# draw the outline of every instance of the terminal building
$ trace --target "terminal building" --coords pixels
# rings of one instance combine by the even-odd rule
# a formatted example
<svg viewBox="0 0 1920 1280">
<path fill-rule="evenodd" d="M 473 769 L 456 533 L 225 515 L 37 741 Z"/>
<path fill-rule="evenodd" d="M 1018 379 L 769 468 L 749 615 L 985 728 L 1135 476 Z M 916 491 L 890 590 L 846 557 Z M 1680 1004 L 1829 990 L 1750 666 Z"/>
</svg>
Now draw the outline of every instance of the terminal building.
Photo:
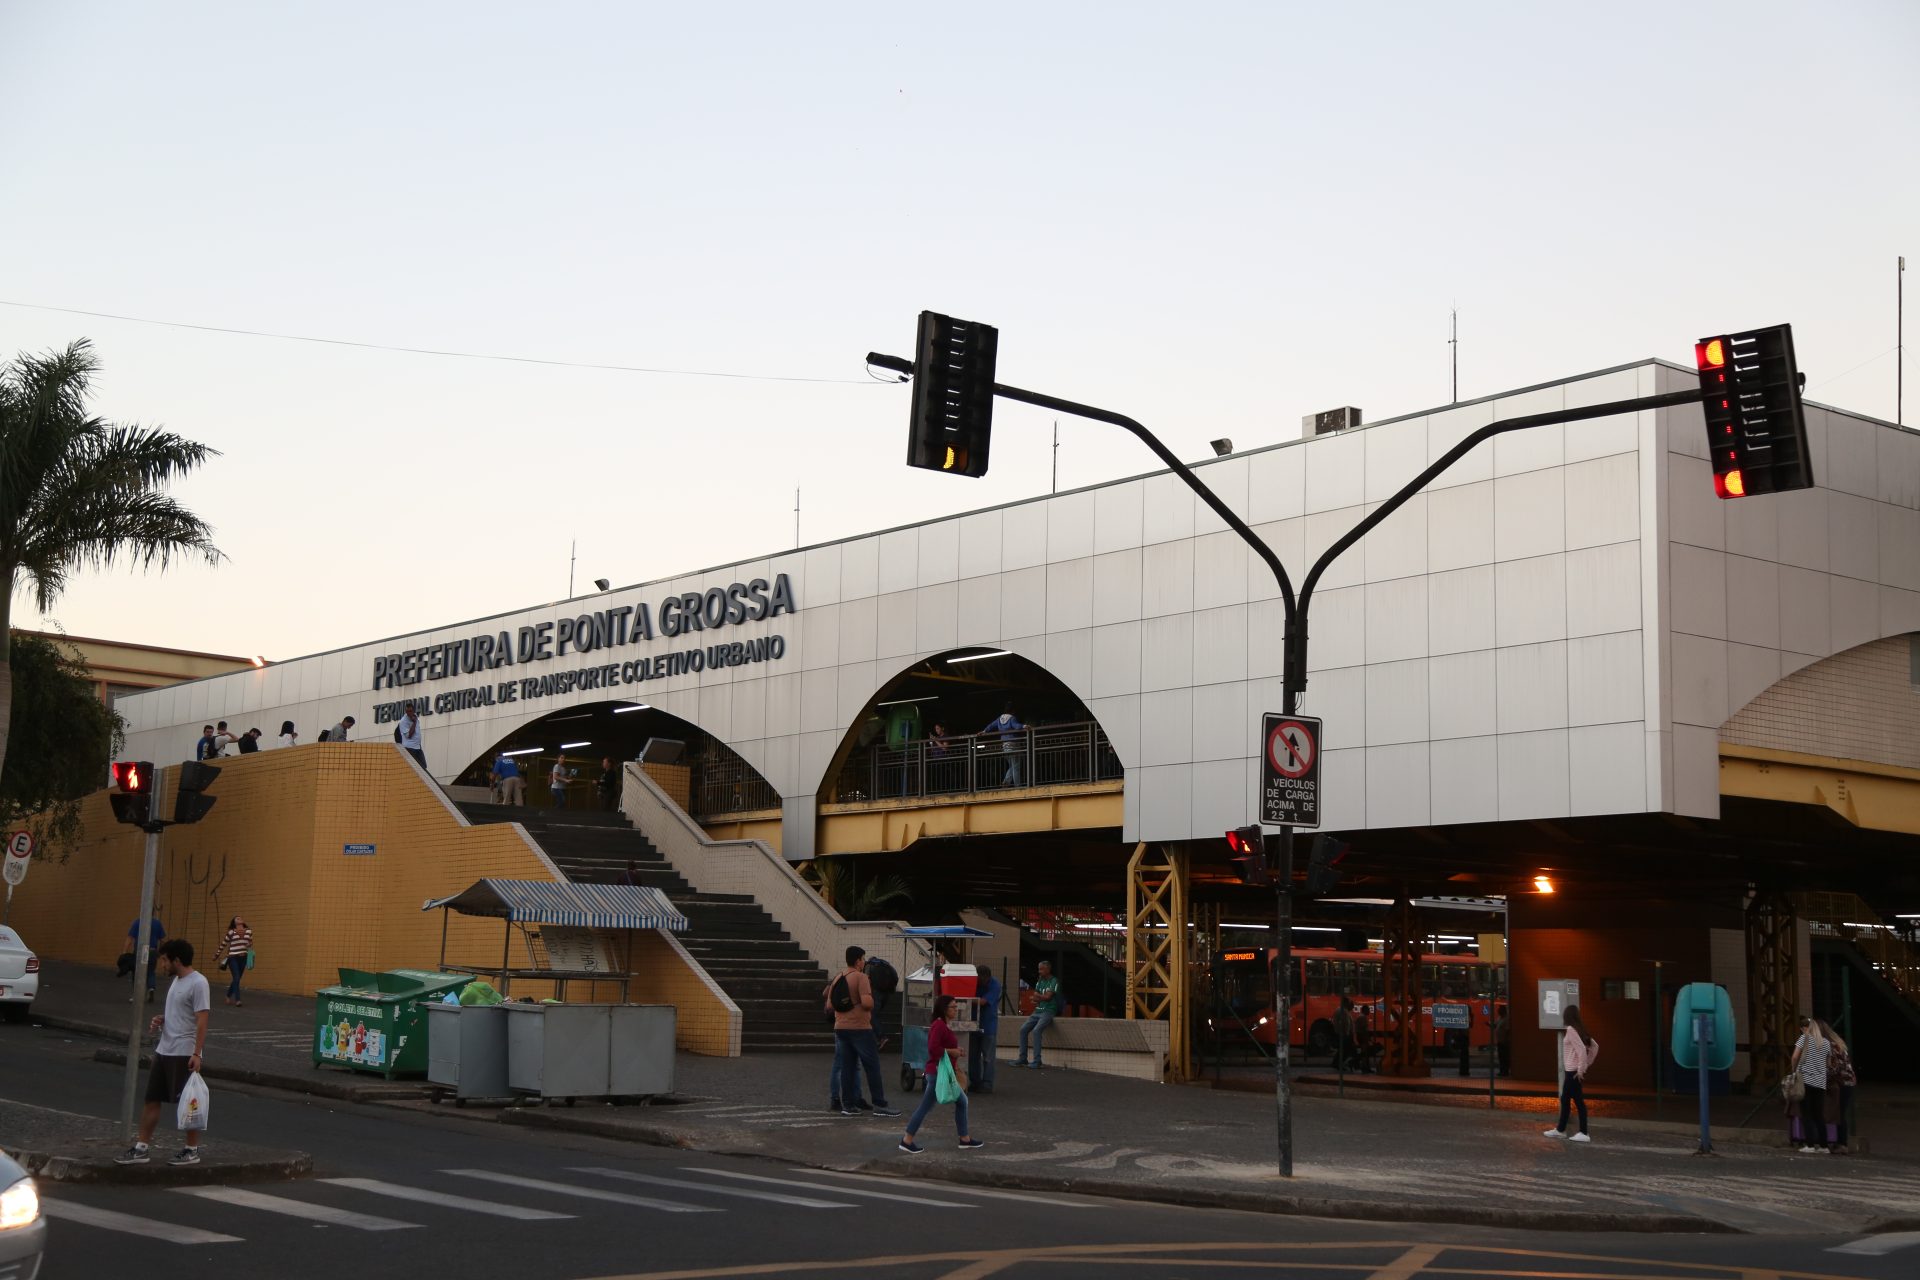
<svg viewBox="0 0 1920 1280">
<path fill-rule="evenodd" d="M 1067 1064 L 1189 1073 L 1236 1051 L 1254 1060 L 1274 1038 L 1266 963 L 1273 894 L 1236 876 L 1222 833 L 1256 820 L 1260 714 L 1281 707 L 1280 592 L 1261 561 L 1174 475 L 1165 471 L 810 547 L 120 697 L 131 756 L 163 764 L 189 756 L 205 722 L 297 723 L 303 745 L 352 716 L 349 739 L 230 761 L 208 821 L 169 833 L 162 904 L 185 920 L 244 908 L 261 938 L 261 982 L 308 991 L 333 969 L 427 963 L 439 931 L 415 907 L 485 876 L 609 879 L 635 861 L 687 909 L 692 934 L 656 943 L 683 1009 L 682 1043 L 716 1052 L 818 1042 L 817 992 L 849 938 L 885 954 L 890 925 L 845 920 L 802 881 L 826 868 L 849 915 L 863 885 L 905 889 L 882 914 L 987 927 L 1006 970 L 1051 957 L 1068 978 Z M 1694 980 L 1728 987 L 1743 1044 L 1731 1078 L 1770 1084 L 1805 1010 L 1852 1021 L 1887 1045 L 1918 1023 L 1910 912 L 1920 911 L 1920 432 L 1809 403 L 1814 489 L 1728 501 L 1716 499 L 1698 405 L 1536 428 L 1484 443 L 1333 564 L 1315 597 L 1304 713 L 1323 719 L 1321 827 L 1350 843 L 1334 893 L 1298 903 L 1296 1037 L 1324 1051 L 1326 999 L 1382 1000 L 1383 970 L 1421 973 L 1419 1000 L 1472 1004 L 1471 1047 L 1506 1039 L 1515 1075 L 1551 1079 L 1554 1059 L 1534 998 L 1541 981 L 1578 980 L 1587 1023 L 1608 1045 L 1600 1082 L 1645 1086 L 1655 1074 L 1665 992 Z M 1464 435 L 1494 420 L 1688 389 L 1695 371 L 1651 360 L 1212 459 L 1193 469 L 1296 573 Z M 73 857 L 15 905 L 20 925 L 101 953 L 121 930 L 87 923 L 83 866 L 136 836 L 112 829 L 101 803 Z M 1450 1038 L 1421 1009 L 1388 1004 L 1376 1030 L 1395 1072 L 1451 1069 Z M 494 805 L 488 775 L 503 754 L 526 776 L 526 808 Z M 424 770 L 393 744 L 407 702 L 422 715 Z M 617 813 L 591 814 L 606 759 L 615 762 Z"/>
</svg>

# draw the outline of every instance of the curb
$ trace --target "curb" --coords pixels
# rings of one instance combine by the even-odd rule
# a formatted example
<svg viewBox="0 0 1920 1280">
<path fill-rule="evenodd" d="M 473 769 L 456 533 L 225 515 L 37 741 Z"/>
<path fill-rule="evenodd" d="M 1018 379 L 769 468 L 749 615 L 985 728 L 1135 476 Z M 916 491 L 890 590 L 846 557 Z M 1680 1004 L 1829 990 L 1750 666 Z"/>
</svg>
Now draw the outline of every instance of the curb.
<svg viewBox="0 0 1920 1280">
<path fill-rule="evenodd" d="M 1356 1221 L 1451 1223 L 1526 1230 L 1741 1234 L 1737 1229 L 1708 1219 L 1681 1214 L 1514 1210 L 1455 1204 L 1416 1204 L 1286 1195 L 1213 1187 L 1181 1187 L 1096 1178 L 1049 1177 L 1011 1172 L 914 1166 L 915 1176 L 967 1185 L 1022 1191 L 1084 1194 L 1137 1202 Z M 802 1167 L 890 1176 L 901 1174 L 899 1162 L 883 1158 L 871 1160 L 849 1169 L 739 1144 L 711 1141 L 712 1135 L 698 1135 L 664 1126 L 635 1126 L 564 1112 L 529 1110 L 503 1113 L 501 1122 L 722 1155 L 778 1159 Z"/>
<path fill-rule="evenodd" d="M 196 1186 L 296 1180 L 311 1175 L 313 1168 L 312 1156 L 303 1152 L 265 1159 L 175 1167 L 164 1164 L 122 1166 L 100 1156 L 77 1156 L 29 1150 L 9 1150 L 9 1154 L 32 1175 L 47 1182 L 128 1185 Z"/>
<path fill-rule="evenodd" d="M 247 1084 L 353 1103 L 407 1100 L 426 1096 L 428 1091 L 407 1086 L 378 1086 L 337 1083 L 322 1077 L 310 1077 L 244 1068 L 208 1066 L 201 1072 L 208 1080 Z M 93 1054 L 95 1062 L 124 1066 L 126 1059 L 125 1049 L 99 1047 Z M 142 1067 L 151 1066 L 150 1055 L 143 1052 L 139 1061 Z M 80 1030 L 76 1025 L 64 1029 Z"/>
</svg>

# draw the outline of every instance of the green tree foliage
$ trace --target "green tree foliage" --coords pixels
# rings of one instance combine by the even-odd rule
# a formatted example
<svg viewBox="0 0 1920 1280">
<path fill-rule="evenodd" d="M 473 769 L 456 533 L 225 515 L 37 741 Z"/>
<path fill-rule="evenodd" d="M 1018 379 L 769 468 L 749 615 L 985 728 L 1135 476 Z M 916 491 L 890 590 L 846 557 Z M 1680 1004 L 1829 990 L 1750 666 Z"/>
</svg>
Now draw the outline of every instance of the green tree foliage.
<svg viewBox="0 0 1920 1280">
<path fill-rule="evenodd" d="M 905 880 L 897 875 L 882 875 L 859 881 L 848 859 L 817 859 L 806 865 L 803 875 L 817 892 L 847 920 L 868 920 L 884 918 L 883 911 L 895 902 L 911 902 L 912 894 Z"/>
<path fill-rule="evenodd" d="M 106 784 L 109 763 L 124 742 L 124 721 L 100 702 L 94 683 L 78 654 L 43 636 L 16 634 L 12 637 L 13 705 L 12 745 L 0 774 L 0 826 L 10 830 L 23 825 L 35 832 L 41 846 L 36 856 L 63 858 L 78 825 L 78 800 Z"/>
<path fill-rule="evenodd" d="M 37 609 L 45 613 L 66 588 L 70 572 L 125 563 L 140 569 L 166 568 L 178 554 L 191 554 L 216 564 L 222 555 L 211 541 L 211 527 L 164 492 L 166 485 L 197 468 L 216 451 L 170 432 L 106 422 L 90 414 L 86 400 L 99 365 L 89 342 L 83 339 L 45 355 L 22 354 L 0 370 L 0 572 L 7 589 L 0 592 L 0 775 L 6 772 L 11 731 L 24 727 L 12 709 L 11 610 L 15 592 L 30 592 Z"/>
</svg>

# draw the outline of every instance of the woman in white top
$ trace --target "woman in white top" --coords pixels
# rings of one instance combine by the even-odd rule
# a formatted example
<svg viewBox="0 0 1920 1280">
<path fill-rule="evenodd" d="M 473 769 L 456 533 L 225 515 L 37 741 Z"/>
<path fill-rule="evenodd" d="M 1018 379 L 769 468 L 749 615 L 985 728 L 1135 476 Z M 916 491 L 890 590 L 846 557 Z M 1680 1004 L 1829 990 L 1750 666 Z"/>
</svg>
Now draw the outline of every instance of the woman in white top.
<svg viewBox="0 0 1920 1280">
<path fill-rule="evenodd" d="M 1583 1088 L 1585 1073 L 1597 1058 L 1599 1044 L 1586 1030 L 1577 1005 L 1568 1005 L 1562 1015 L 1566 1028 L 1562 1043 L 1562 1064 L 1564 1069 L 1558 1121 L 1555 1127 L 1545 1131 L 1546 1136 L 1565 1139 L 1570 1107 L 1578 1108 L 1579 1130 L 1570 1137 L 1573 1142 L 1590 1142 L 1588 1131 L 1589 1114 Z"/>
<path fill-rule="evenodd" d="M 1801 1020 L 1801 1034 L 1794 1047 L 1790 1067 L 1800 1073 L 1804 1086 L 1804 1096 L 1799 1104 L 1801 1153 L 1810 1154 L 1825 1152 L 1825 1099 L 1828 1081 L 1829 1044 L 1812 1018 L 1804 1016 Z"/>
<path fill-rule="evenodd" d="M 298 735 L 293 722 L 289 720 L 283 722 L 279 736 L 279 741 L 283 747 L 291 747 L 297 745 Z"/>
</svg>

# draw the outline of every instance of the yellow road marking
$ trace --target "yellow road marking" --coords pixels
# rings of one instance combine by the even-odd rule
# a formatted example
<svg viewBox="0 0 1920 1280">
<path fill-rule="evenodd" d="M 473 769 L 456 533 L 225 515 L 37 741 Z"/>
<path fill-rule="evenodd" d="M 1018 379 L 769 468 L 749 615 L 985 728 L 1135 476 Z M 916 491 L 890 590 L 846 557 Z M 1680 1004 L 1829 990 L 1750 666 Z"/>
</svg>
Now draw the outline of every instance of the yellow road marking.
<svg viewBox="0 0 1920 1280">
<path fill-rule="evenodd" d="M 1385 1266 L 1371 1273 L 1369 1280 L 1412 1280 L 1443 1251 L 1443 1246 L 1427 1244 L 1414 1246 Z"/>
</svg>

